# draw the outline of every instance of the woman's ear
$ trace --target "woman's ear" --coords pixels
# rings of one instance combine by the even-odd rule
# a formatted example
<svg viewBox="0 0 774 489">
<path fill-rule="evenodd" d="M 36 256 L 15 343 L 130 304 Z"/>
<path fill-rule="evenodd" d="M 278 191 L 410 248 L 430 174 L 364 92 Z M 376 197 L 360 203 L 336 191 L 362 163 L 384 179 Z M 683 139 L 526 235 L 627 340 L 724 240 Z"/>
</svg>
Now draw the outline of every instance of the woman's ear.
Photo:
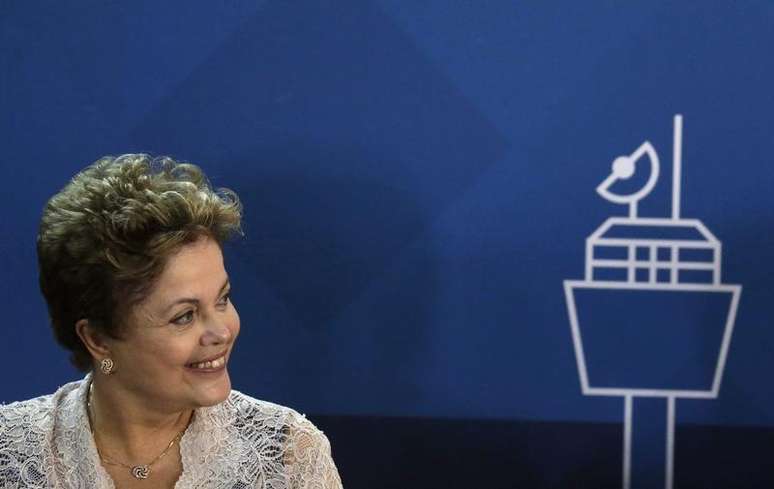
<svg viewBox="0 0 774 489">
<path fill-rule="evenodd" d="M 105 358 L 110 357 L 110 350 L 104 338 L 104 335 L 97 331 L 92 324 L 91 325 L 87 319 L 80 319 L 75 323 L 76 332 L 81 340 L 96 362 L 98 362 Z"/>
</svg>

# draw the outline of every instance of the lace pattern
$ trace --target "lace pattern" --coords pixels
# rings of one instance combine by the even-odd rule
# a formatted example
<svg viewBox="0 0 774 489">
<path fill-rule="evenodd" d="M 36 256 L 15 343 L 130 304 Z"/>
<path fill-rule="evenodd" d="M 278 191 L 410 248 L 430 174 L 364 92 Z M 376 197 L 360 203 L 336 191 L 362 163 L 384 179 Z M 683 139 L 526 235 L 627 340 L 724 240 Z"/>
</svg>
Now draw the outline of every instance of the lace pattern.
<svg viewBox="0 0 774 489">
<path fill-rule="evenodd" d="M 197 409 L 193 420 L 180 441 L 180 450 L 184 470 L 174 488 L 241 489 L 341 489 L 342 485 L 330 452 L 330 445 L 325 435 L 303 416 L 288 408 L 253 398 L 233 390 L 227 400 L 215 406 Z M 85 405 L 85 398 L 90 380 L 89 376 L 82 380 L 65 385 L 51 395 L 0 406 L 0 489 L 115 489 L 113 482 L 99 461 L 95 444 L 89 428 Z"/>
</svg>

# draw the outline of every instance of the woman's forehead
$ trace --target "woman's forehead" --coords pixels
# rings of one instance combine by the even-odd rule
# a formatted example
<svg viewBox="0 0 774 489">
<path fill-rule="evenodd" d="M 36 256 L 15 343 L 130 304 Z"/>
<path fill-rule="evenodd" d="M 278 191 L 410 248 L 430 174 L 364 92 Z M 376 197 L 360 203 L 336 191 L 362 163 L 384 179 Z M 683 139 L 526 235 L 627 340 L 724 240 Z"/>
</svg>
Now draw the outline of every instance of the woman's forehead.
<svg viewBox="0 0 774 489">
<path fill-rule="evenodd" d="M 228 279 L 220 246 L 213 240 L 209 238 L 203 238 L 195 242 L 185 245 L 176 253 L 169 258 L 148 297 L 150 303 L 157 300 L 174 300 L 180 295 L 196 295 L 217 293 Z"/>
</svg>

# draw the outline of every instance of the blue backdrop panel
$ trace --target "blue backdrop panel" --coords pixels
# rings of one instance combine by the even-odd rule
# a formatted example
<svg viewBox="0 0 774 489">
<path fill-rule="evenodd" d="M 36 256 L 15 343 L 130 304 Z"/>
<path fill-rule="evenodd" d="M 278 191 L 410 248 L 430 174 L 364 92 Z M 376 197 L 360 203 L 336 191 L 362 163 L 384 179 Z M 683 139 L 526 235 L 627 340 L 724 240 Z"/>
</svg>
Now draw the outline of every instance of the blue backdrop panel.
<svg viewBox="0 0 774 489">
<path fill-rule="evenodd" d="M 357 0 L 119 3 L 84 0 L 76 2 L 0 2 L 0 171 L 7 186 L 0 196 L 0 289 L 6 312 L 0 335 L 0 353 L 8 365 L 23 365 L 24 376 L 3 375 L 0 402 L 45 394 L 77 376 L 53 341 L 37 286 L 34 240 L 42 204 L 75 172 L 101 155 L 145 151 L 202 164 L 215 185 L 234 188 L 244 201 L 246 238 L 227 247 L 227 257 L 243 328 L 231 368 L 235 388 L 319 416 L 342 453 L 343 474 L 366 488 L 395 482 L 365 460 L 356 432 L 368 433 L 388 458 L 417 474 L 411 463 L 436 452 L 438 464 L 417 487 L 473 487 L 475 469 L 441 483 L 440 473 L 461 465 L 451 449 L 467 450 L 494 487 L 514 487 L 503 467 L 519 469 L 518 487 L 607 487 L 620 483 L 623 400 L 583 395 L 562 281 L 584 279 L 586 239 L 610 216 L 627 216 L 627 208 L 605 201 L 593 190 L 610 174 L 612 162 L 649 140 L 660 156 L 662 177 L 638 210 L 641 217 L 669 217 L 672 200 L 673 115 L 684 114 L 681 216 L 700 220 L 722 244 L 722 283 L 743 285 L 718 399 L 677 400 L 676 482 L 705 489 L 735 471 L 757 488 L 771 477 L 758 463 L 774 426 L 774 386 L 764 375 L 774 368 L 771 289 L 774 266 L 773 67 L 765 47 L 774 44 L 774 7 L 768 2 L 552 2 L 547 3 Z M 618 330 L 588 329 L 589 377 L 610 387 L 638 383 L 706 388 L 718 358 L 728 301 L 716 294 L 696 295 L 692 303 L 668 303 L 668 322 L 647 304 L 621 302 L 613 295 L 593 297 L 578 315 L 582 324 L 622 324 Z M 640 171 L 613 189 L 624 193 L 642 186 L 648 175 Z M 735 455 L 731 447 L 744 433 L 751 442 Z M 411 432 L 438 441 L 423 448 Z M 735 459 L 730 467 L 701 460 Z M 651 368 L 654 355 L 669 360 Z M 708 257 L 683 256 L 700 264 Z M 685 279 L 704 284 L 706 276 Z"/>
</svg>

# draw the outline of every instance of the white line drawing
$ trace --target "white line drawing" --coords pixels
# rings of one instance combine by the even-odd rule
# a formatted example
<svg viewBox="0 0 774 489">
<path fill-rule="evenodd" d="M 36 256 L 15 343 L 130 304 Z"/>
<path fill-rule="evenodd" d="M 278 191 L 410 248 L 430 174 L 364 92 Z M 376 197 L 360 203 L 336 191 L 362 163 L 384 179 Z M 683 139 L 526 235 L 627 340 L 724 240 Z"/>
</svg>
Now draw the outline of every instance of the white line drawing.
<svg viewBox="0 0 774 489">
<path fill-rule="evenodd" d="M 638 397 L 664 398 L 666 402 L 666 439 L 664 467 L 665 489 L 673 489 L 676 398 L 713 399 L 718 397 L 735 322 L 742 286 L 737 284 L 722 284 L 721 277 L 722 244 L 699 220 L 681 218 L 682 139 L 683 117 L 678 113 L 674 118 L 672 213 L 670 218 L 644 218 L 638 216 L 638 202 L 653 190 L 660 174 L 660 162 L 654 146 L 646 140 L 632 155 L 617 157 L 613 162 L 611 175 L 597 187 L 597 193 L 608 201 L 628 205 L 628 217 L 610 217 L 586 239 L 584 280 L 564 280 L 564 289 L 581 387 L 584 395 L 624 397 L 623 489 L 632 489 L 633 398 Z M 685 386 L 682 379 L 671 379 L 658 385 L 616 385 L 602 377 L 599 368 L 590 373 L 589 364 L 593 338 L 610 333 L 621 334 L 623 322 L 606 317 L 594 324 L 582 321 L 589 318 L 587 312 L 579 313 L 579 300 L 588 302 L 591 308 L 601 302 L 618 301 L 634 304 L 630 313 L 660 314 L 659 304 L 666 300 L 679 305 L 685 300 L 686 306 L 716 304 L 725 316 L 709 319 L 703 315 L 690 321 L 665 317 L 658 332 L 683 331 L 691 332 L 709 322 L 714 331 L 718 331 L 717 344 L 710 345 L 714 365 L 695 364 L 695 378 L 706 379 L 697 386 Z M 645 157 L 650 161 L 650 176 L 640 190 L 623 196 L 609 190 L 617 182 L 634 176 L 636 163 Z M 605 369 L 617 369 L 620 365 L 606 357 L 601 363 Z M 666 336 L 653 341 L 669 341 Z M 650 384 L 660 384 L 648 378 Z"/>
</svg>

